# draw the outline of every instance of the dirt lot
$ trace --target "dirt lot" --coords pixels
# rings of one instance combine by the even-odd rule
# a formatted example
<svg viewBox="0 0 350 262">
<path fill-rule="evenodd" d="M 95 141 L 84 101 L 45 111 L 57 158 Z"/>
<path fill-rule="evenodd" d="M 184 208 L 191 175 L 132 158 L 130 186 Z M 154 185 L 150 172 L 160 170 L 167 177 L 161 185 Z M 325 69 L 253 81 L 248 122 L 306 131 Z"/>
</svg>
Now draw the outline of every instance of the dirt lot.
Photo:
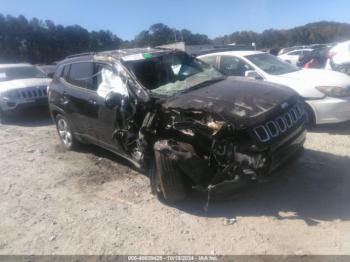
<svg viewBox="0 0 350 262">
<path fill-rule="evenodd" d="M 165 206 L 150 194 L 148 179 L 119 158 L 110 153 L 92 146 L 83 147 L 79 152 L 66 152 L 60 145 L 55 129 L 45 113 L 24 116 L 6 125 L 0 125 L 0 219 L 0 254 L 277 254 L 350 254 L 350 123 L 313 129 L 308 135 L 305 153 L 299 161 L 291 163 L 283 172 L 268 182 L 250 187 L 229 199 L 212 201 L 207 212 L 203 210 L 207 197 L 195 194 L 186 203 L 173 207 Z M 225 219 L 234 219 L 231 224 Z"/>
</svg>

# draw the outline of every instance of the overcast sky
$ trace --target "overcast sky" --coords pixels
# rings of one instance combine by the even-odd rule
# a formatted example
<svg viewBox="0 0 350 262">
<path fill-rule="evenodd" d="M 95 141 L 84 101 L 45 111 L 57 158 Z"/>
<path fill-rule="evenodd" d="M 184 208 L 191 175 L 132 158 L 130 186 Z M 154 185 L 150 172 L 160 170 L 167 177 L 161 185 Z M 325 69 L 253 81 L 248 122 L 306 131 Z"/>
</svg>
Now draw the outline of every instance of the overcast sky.
<svg viewBox="0 0 350 262">
<path fill-rule="evenodd" d="M 67 25 L 78 24 L 90 30 L 108 29 L 123 39 L 129 40 L 142 30 L 148 29 L 150 25 L 160 22 L 177 29 L 185 28 L 197 33 L 207 34 L 210 38 L 242 30 L 252 30 L 260 32 L 268 28 L 285 29 L 311 22 L 323 20 L 342 22 L 350 22 L 350 0 L 214 0 L 104 0 L 0 0 L 0 14 L 10 14 L 16 16 L 22 14 L 28 18 L 36 17 L 43 20 L 49 19 L 58 24 Z"/>
</svg>

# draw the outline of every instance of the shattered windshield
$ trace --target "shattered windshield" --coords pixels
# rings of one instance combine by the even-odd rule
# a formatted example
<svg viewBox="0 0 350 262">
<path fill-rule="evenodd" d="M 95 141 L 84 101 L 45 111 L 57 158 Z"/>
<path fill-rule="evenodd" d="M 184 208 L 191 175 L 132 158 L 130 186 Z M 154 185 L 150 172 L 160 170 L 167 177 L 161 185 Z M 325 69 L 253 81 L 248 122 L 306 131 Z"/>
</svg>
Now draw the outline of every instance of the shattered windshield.
<svg viewBox="0 0 350 262">
<path fill-rule="evenodd" d="M 144 60 L 133 62 L 130 65 L 131 69 L 142 85 L 152 91 L 152 93 L 159 95 L 170 96 L 179 92 L 182 92 L 209 82 L 219 81 L 225 78 L 222 74 L 212 67 L 197 60 L 184 53 L 176 52 L 149 58 Z"/>
<path fill-rule="evenodd" d="M 269 54 L 263 53 L 259 54 L 258 54 L 246 56 L 246 58 L 262 70 L 269 74 L 274 75 L 280 75 L 295 72 L 299 70 L 301 70 L 296 67 Z"/>
<path fill-rule="evenodd" d="M 0 68 L 0 82 L 13 80 L 20 79 L 40 78 L 46 78 L 45 74 L 35 67 L 33 66 L 24 66 L 22 67 L 16 67 Z"/>
</svg>

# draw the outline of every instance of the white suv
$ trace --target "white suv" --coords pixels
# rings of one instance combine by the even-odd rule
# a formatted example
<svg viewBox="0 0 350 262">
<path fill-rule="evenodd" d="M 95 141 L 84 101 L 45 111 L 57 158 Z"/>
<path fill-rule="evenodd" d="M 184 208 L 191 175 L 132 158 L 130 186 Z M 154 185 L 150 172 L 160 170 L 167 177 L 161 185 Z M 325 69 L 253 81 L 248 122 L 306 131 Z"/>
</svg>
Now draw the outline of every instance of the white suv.
<svg viewBox="0 0 350 262">
<path fill-rule="evenodd" d="M 51 80 L 44 73 L 34 66 L 29 64 L 0 64 L 0 121 L 3 121 L 10 111 L 11 112 L 32 107 L 48 104 L 47 93 L 47 87 Z"/>
</svg>

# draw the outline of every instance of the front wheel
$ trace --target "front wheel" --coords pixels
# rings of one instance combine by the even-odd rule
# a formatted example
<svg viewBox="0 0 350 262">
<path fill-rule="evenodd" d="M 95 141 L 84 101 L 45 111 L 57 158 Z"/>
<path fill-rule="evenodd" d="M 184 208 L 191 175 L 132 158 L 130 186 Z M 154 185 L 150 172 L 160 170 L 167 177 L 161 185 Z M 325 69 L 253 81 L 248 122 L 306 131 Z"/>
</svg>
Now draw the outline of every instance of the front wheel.
<svg viewBox="0 0 350 262">
<path fill-rule="evenodd" d="M 64 116 L 60 114 L 59 113 L 56 117 L 56 126 L 58 134 L 63 145 L 66 149 L 71 150 L 77 147 L 78 143 L 75 138 L 72 132 L 72 130 L 68 122 Z"/>
<path fill-rule="evenodd" d="M 5 124 L 7 120 L 7 114 L 0 109 L 0 124 Z"/>
<path fill-rule="evenodd" d="M 179 202 L 183 200 L 187 197 L 187 189 L 185 185 L 185 180 L 183 175 L 180 169 L 176 166 L 176 161 L 168 156 L 169 151 L 168 153 L 165 149 L 164 151 L 155 150 L 155 158 L 149 170 L 149 174 L 152 193 L 156 195 L 161 201 L 168 203 L 174 203 Z"/>
<path fill-rule="evenodd" d="M 305 107 L 306 117 L 306 123 L 308 127 L 312 127 L 316 125 L 316 119 L 315 114 L 312 108 L 306 103 L 305 102 L 304 109 Z"/>
</svg>

